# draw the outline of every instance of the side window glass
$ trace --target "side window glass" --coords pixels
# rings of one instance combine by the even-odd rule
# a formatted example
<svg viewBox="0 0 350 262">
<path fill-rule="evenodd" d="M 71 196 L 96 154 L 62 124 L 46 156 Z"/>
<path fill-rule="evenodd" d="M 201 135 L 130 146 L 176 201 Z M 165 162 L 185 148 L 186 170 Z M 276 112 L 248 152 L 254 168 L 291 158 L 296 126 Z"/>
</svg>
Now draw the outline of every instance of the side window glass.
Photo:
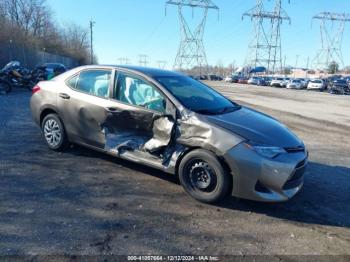
<svg viewBox="0 0 350 262">
<path fill-rule="evenodd" d="M 128 74 L 118 73 L 118 79 L 116 89 L 116 95 L 115 99 L 128 104 L 139 106 L 149 109 L 157 111 L 161 113 L 165 113 L 165 99 L 154 86 L 147 82 L 137 77 Z"/>
<path fill-rule="evenodd" d="M 73 77 L 67 81 L 67 85 L 72 88 L 75 89 L 76 89 L 76 85 L 78 80 L 78 76 L 80 75 L 77 75 Z"/>
<path fill-rule="evenodd" d="M 108 98 L 109 92 L 109 87 L 111 76 L 111 71 L 107 70 L 87 70 L 89 71 L 84 71 L 79 74 L 79 76 L 75 89 L 89 94 L 104 98 Z"/>
</svg>

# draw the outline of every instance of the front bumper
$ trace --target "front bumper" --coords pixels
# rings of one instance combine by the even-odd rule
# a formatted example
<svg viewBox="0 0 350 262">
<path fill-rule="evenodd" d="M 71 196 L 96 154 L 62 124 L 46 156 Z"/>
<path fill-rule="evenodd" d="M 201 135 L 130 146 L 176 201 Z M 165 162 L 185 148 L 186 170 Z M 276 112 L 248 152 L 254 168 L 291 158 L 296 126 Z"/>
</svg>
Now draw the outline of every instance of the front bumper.
<svg viewBox="0 0 350 262">
<path fill-rule="evenodd" d="M 236 197 L 251 200 L 267 202 L 281 202 L 289 200 L 299 192 L 303 185 L 304 179 L 303 175 L 308 163 L 308 156 L 306 151 L 282 154 L 273 159 L 264 158 L 254 151 L 247 147 L 242 143 L 227 152 L 224 157 L 231 170 L 233 178 L 233 190 L 232 194 Z"/>
</svg>

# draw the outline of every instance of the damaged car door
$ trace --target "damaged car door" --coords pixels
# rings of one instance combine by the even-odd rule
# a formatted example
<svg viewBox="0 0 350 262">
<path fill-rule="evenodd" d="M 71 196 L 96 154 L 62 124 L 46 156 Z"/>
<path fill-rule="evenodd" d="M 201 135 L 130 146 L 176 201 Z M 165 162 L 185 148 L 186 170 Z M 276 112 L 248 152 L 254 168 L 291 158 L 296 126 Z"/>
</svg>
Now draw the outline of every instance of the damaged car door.
<svg viewBox="0 0 350 262">
<path fill-rule="evenodd" d="M 171 138 L 171 130 L 175 124 L 171 121 L 167 119 L 171 116 L 166 115 L 167 102 L 169 103 L 166 98 L 157 87 L 142 77 L 134 74 L 122 72 L 118 72 L 113 94 L 114 105 L 108 109 L 108 116 L 104 126 L 106 137 L 106 149 L 126 158 L 138 159 L 144 162 L 155 162 L 156 165 L 161 165 L 161 155 L 158 151 L 163 149 L 169 142 Z M 155 132 L 159 129 L 159 125 L 167 126 L 166 138 L 161 141 L 158 138 L 160 132 Z"/>
</svg>

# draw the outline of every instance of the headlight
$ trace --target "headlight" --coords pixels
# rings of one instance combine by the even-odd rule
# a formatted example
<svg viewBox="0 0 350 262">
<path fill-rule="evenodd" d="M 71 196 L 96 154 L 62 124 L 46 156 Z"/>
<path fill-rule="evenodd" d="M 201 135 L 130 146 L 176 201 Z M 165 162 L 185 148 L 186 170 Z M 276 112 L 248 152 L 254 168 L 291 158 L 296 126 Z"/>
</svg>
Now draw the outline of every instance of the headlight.
<svg viewBox="0 0 350 262">
<path fill-rule="evenodd" d="M 247 146 L 254 150 L 259 154 L 264 157 L 272 159 L 281 154 L 286 153 L 286 151 L 282 148 L 278 147 L 261 145 L 251 144 L 247 144 Z"/>
</svg>

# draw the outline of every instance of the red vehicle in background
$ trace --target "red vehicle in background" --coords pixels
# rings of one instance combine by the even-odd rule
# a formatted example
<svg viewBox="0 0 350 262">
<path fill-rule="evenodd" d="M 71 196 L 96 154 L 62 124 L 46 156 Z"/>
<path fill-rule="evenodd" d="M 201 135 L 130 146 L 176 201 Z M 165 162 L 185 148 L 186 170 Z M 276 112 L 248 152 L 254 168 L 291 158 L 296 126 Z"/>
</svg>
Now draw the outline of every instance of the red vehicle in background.
<svg viewBox="0 0 350 262">
<path fill-rule="evenodd" d="M 241 78 L 239 78 L 238 81 L 239 84 L 248 84 L 248 80 L 250 79 L 243 77 Z"/>
</svg>

